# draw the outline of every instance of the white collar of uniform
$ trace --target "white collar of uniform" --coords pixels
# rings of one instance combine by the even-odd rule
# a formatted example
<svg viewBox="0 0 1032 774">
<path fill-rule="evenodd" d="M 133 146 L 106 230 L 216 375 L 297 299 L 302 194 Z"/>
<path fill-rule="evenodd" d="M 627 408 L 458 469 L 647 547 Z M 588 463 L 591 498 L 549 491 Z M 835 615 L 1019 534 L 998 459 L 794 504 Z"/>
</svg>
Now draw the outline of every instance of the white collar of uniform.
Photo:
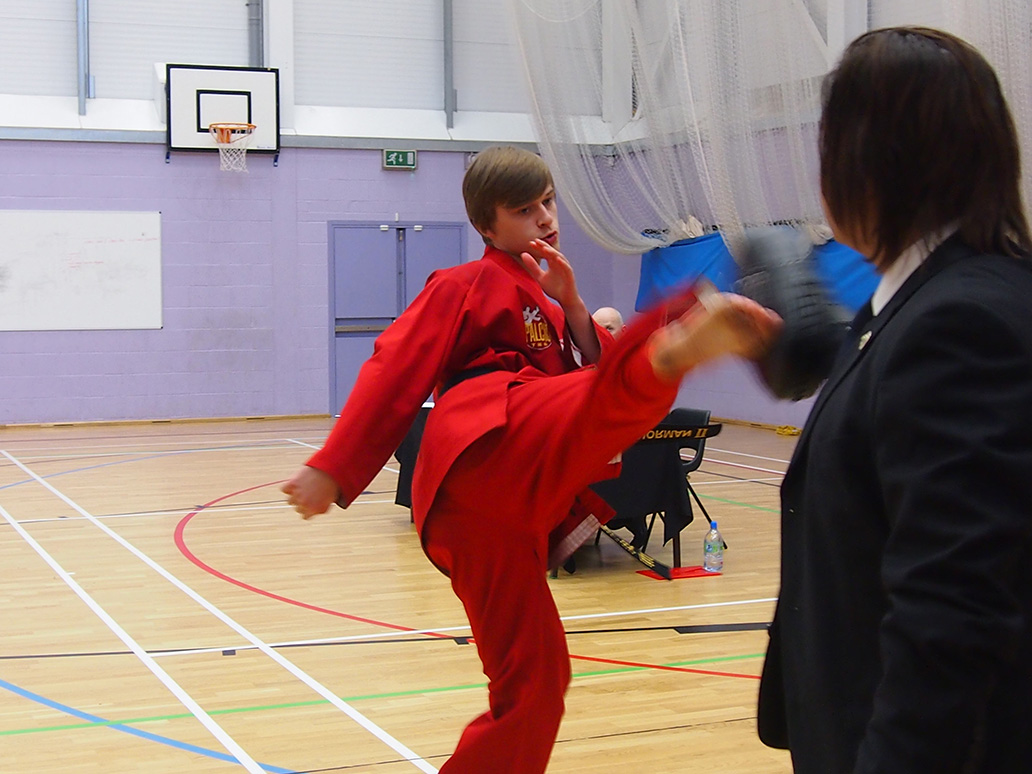
<svg viewBox="0 0 1032 774">
<path fill-rule="evenodd" d="M 908 247 L 888 269 L 882 277 L 872 297 L 871 303 L 873 315 L 878 315 L 905 282 L 928 257 L 931 253 L 956 231 L 958 224 L 952 223 L 939 231 L 918 240 Z"/>
</svg>

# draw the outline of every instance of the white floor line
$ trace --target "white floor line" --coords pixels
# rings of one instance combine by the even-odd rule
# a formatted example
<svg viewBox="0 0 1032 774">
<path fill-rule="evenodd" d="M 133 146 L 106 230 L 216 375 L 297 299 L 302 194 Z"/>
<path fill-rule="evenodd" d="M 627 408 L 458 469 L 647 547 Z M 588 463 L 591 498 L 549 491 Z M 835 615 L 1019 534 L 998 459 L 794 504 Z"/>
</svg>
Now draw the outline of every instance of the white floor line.
<svg viewBox="0 0 1032 774">
<path fill-rule="evenodd" d="M 296 439 L 291 438 L 286 440 L 292 443 L 310 448 L 317 450 L 321 448 Z M 400 474 L 400 471 L 394 469 L 386 466 L 383 466 L 382 470 L 396 474 Z M 372 502 L 370 501 L 362 501 L 365 502 Z"/>
<path fill-rule="evenodd" d="M 460 626 L 438 627 L 426 629 L 380 632 L 359 635 L 270 643 L 268 647 L 294 647 L 310 645 L 337 644 L 371 641 L 401 637 L 436 634 L 451 632 L 470 632 L 469 624 Z M 563 622 L 604 618 L 615 618 L 659 612 L 674 612 L 686 610 L 715 608 L 775 602 L 777 598 L 759 598 L 755 599 L 669 607 L 564 616 L 560 617 Z M 153 657 L 157 657 L 203 654 L 215 652 L 250 650 L 251 646 L 224 646 L 199 649 L 192 649 L 155 653 Z"/>
<path fill-rule="evenodd" d="M 18 454 L 20 459 L 31 462 L 39 462 L 51 460 L 66 460 L 75 462 L 110 458 L 143 456 L 148 457 L 178 456 L 189 454 L 228 452 L 253 452 L 280 451 L 294 447 L 283 442 L 279 445 L 264 444 L 260 445 L 220 447 L 207 447 L 172 449 L 127 449 L 123 451 L 97 452 L 84 453 L 80 452 L 70 452 L 63 454 L 35 455 L 26 455 Z"/>
<path fill-rule="evenodd" d="M 249 512 L 267 510 L 277 510 L 289 508 L 285 501 L 281 503 L 260 505 L 222 506 L 200 509 L 220 513 L 243 511 Z M 135 513 L 131 512 L 105 515 L 96 517 L 102 519 L 109 519 L 146 516 L 175 515 L 187 514 L 199 510 L 198 506 L 193 506 L 167 511 L 151 511 Z"/>
<path fill-rule="evenodd" d="M 363 495 L 359 495 L 352 503 L 348 510 L 350 511 L 351 508 L 356 505 L 380 504 L 397 505 L 393 499 L 383 500 L 363 499 Z M 284 507 L 294 508 L 292 506 L 287 505 L 284 499 Z M 326 513 L 332 513 L 334 509 L 332 509 Z M 223 509 L 219 508 L 220 512 Z M 351 515 L 349 513 L 345 515 Z M 319 518 L 318 516 L 313 518 Z"/>
<path fill-rule="evenodd" d="M 242 439 L 221 447 L 210 447 L 196 438 L 179 440 L 156 441 L 147 441 L 148 446 L 155 447 L 142 450 L 111 444 L 72 444 L 73 439 L 67 439 L 69 443 L 68 447 L 55 447 L 61 449 L 69 449 L 60 454 L 54 453 L 55 445 L 43 447 L 18 447 L 19 459 L 46 459 L 66 457 L 75 455 L 90 456 L 115 456 L 125 454 L 162 453 L 161 447 L 173 447 L 192 446 L 199 450 L 235 449 L 252 446 L 260 448 L 266 446 L 273 448 L 290 448 L 286 446 L 270 446 L 274 444 L 286 444 L 289 440 L 275 437 L 259 439 Z M 26 454 L 45 450 L 48 454 Z M 174 453 L 176 449 L 167 449 L 163 453 Z M 139 442 L 139 439 L 127 438 L 126 440 Z M 104 451 L 87 451 L 96 449 Z"/>
<path fill-rule="evenodd" d="M 630 616 L 653 613 L 725 607 L 775 602 L 777 598 L 761 598 L 689 605 L 657 608 L 648 608 L 636 610 L 620 611 L 615 613 L 607 612 L 592 614 L 586 614 L 561 617 L 563 621 L 596 619 L 601 618 Z"/>
<path fill-rule="evenodd" d="M 746 457 L 780 463 L 789 464 L 789 460 L 764 456 L 718 448 L 710 446 L 706 447 L 707 452 L 716 452 Z"/>
<path fill-rule="evenodd" d="M 782 476 L 784 475 L 784 471 L 775 470 L 753 466 L 707 457 L 704 464 L 718 464 L 737 468 Z"/>
<path fill-rule="evenodd" d="M 79 513 L 176 587 L 309 687 L 416 767 L 427 774 L 437 774 L 437 769 L 351 706 L 260 639 L 131 544 L 4 450 L 0 453 L 60 499 Z"/>
<path fill-rule="evenodd" d="M 705 481 L 693 481 L 692 486 L 697 488 L 701 486 L 714 485 L 725 486 L 749 483 L 761 483 L 781 481 L 784 476 L 779 476 L 760 478 L 742 478 Z"/>
<path fill-rule="evenodd" d="M 162 516 L 181 515 L 200 510 L 208 511 L 209 509 L 192 506 L 174 510 L 160 511 L 132 512 L 100 515 L 93 518 L 105 521 L 126 518 L 158 517 Z M 237 507 L 220 505 L 210 509 L 214 512 L 223 513 L 239 511 L 254 512 L 254 511 L 291 509 L 284 499 L 283 503 L 257 506 L 241 506 Z M 51 522 L 72 522 L 88 520 L 82 516 L 68 516 L 64 517 L 39 517 L 31 519 L 22 519 L 20 523 L 25 524 Z M 369 500 L 356 498 L 355 504 L 384 504 L 395 505 L 394 500 Z M 703 482 L 707 483 L 722 483 L 720 482 Z"/>
<path fill-rule="evenodd" d="M 133 518 L 183 515 L 198 510 L 196 506 L 166 511 L 151 511 L 135 513 L 130 513 L 107 514 L 93 517 L 104 521 L 125 518 Z M 220 506 L 211 510 L 221 513 L 240 511 L 250 512 L 264 510 L 277 510 L 289 508 L 285 500 L 282 504 L 255 506 L 228 507 Z M 66 521 L 70 522 L 87 520 L 83 516 L 69 516 L 67 517 L 41 517 L 19 520 L 23 524 Z"/>
<path fill-rule="evenodd" d="M 232 737 L 208 715 L 178 683 L 114 620 L 6 510 L 0 505 L 0 514 L 39 555 L 51 568 L 166 687 L 237 760 L 243 767 L 253 774 L 265 774 L 264 769 L 246 753 Z"/>
</svg>

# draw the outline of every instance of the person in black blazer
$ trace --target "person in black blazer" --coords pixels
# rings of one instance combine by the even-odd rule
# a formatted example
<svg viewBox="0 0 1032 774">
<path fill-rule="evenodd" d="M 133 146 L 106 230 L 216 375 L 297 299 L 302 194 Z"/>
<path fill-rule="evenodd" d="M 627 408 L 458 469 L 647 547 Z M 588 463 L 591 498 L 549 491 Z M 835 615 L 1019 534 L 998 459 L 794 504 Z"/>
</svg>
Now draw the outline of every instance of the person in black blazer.
<svg viewBox="0 0 1032 774">
<path fill-rule="evenodd" d="M 852 43 L 825 82 L 820 132 L 821 186 L 829 223 L 838 239 L 865 254 L 882 276 L 876 292 L 856 321 L 809 415 L 782 486 L 781 589 L 760 688 L 757 730 L 765 744 L 789 748 L 796 774 L 1025 774 L 1032 771 L 1032 260 L 1032 243 L 1021 200 L 1017 134 L 994 71 L 974 48 L 950 34 L 923 28 L 895 28 L 869 32 Z"/>
</svg>

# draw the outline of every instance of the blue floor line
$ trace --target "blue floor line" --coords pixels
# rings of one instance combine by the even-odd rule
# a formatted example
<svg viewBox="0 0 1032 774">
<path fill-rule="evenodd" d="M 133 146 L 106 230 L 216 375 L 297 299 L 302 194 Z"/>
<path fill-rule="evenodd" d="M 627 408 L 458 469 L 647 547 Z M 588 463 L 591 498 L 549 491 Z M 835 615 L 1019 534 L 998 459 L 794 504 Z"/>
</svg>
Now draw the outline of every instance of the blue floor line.
<svg viewBox="0 0 1032 774">
<path fill-rule="evenodd" d="M 102 718 L 73 708 L 19 687 L 0 678 L 0 686 L 13 693 L 27 699 L 80 719 L 99 724 L 104 724 L 105 727 L 182 750 L 231 763 L 239 763 L 236 758 L 228 754 L 186 743 L 124 725 L 110 722 Z M 258 763 L 262 768 L 271 774 L 299 774 L 296 771 L 268 764 Z"/>
</svg>

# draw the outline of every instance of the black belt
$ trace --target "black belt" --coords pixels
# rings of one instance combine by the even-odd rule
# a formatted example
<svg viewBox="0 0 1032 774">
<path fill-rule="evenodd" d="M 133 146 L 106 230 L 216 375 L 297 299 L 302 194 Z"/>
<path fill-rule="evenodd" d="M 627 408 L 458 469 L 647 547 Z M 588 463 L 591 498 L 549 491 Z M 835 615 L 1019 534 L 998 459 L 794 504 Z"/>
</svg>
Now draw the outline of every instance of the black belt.
<svg viewBox="0 0 1032 774">
<path fill-rule="evenodd" d="M 474 378 L 503 369 L 487 366 L 468 369 L 455 374 L 444 383 L 438 393 L 438 397 L 442 396 L 448 391 L 462 382 Z"/>
</svg>

